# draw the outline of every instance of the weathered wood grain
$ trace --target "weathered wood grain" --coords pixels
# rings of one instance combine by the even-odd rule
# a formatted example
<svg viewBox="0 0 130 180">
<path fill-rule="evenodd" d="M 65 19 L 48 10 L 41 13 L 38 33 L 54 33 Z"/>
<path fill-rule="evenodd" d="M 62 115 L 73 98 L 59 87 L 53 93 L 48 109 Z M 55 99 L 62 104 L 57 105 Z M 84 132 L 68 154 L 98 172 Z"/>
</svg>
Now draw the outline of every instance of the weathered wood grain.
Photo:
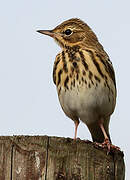
<svg viewBox="0 0 130 180">
<path fill-rule="evenodd" d="M 125 180 L 125 168 L 123 154 L 122 152 L 115 151 L 108 154 L 107 156 L 107 151 L 103 149 L 98 147 L 93 143 L 86 141 L 79 140 L 75 141 L 69 138 L 64 138 L 41 136 L 12 136 L 8 137 L 0 137 L 0 180 Z"/>
<path fill-rule="evenodd" d="M 14 137 L 13 138 L 13 145 L 14 143 L 13 150 L 13 159 L 12 168 L 13 166 L 12 176 L 13 180 L 36 180 L 45 179 L 46 169 L 46 159 L 47 143 L 48 139 L 47 137 L 33 136 L 18 136 Z"/>
<path fill-rule="evenodd" d="M 94 146 L 94 143 L 82 141 L 80 140 L 75 142 L 71 139 L 57 138 L 50 137 L 49 140 L 48 162 L 47 177 L 48 180 L 99 180 L 124 180 L 124 175 L 125 171 L 124 166 L 123 154 L 115 151 L 116 152 L 110 153 L 108 156 L 106 151 Z"/>
<path fill-rule="evenodd" d="M 0 180 L 10 180 L 11 178 L 11 162 L 12 146 L 12 141 L 8 138 L 10 137 L 0 137 Z"/>
</svg>

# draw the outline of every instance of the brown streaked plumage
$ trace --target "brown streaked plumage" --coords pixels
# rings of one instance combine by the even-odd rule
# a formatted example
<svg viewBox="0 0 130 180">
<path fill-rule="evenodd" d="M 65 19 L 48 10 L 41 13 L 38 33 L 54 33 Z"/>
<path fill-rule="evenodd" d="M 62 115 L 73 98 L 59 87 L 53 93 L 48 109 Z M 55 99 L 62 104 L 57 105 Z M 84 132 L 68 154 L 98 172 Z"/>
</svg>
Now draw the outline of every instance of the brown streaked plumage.
<svg viewBox="0 0 130 180">
<path fill-rule="evenodd" d="M 86 124 L 92 136 L 93 141 L 100 143 L 108 144 L 107 145 L 110 151 L 111 142 L 109 134 L 109 125 L 110 117 L 113 112 L 115 108 L 116 100 L 116 88 L 115 75 L 113 67 L 111 62 L 107 54 L 104 50 L 102 45 L 99 42 L 95 34 L 87 24 L 81 20 L 76 18 L 75 18 L 65 21 L 52 30 L 39 30 L 40 33 L 53 37 L 60 46 L 61 46 L 62 52 L 57 55 L 54 65 L 53 74 L 53 80 L 56 85 L 59 99 L 62 108 L 66 115 L 74 121 L 75 125 L 75 134 L 74 139 L 76 139 L 78 125 L 80 120 Z"/>
</svg>

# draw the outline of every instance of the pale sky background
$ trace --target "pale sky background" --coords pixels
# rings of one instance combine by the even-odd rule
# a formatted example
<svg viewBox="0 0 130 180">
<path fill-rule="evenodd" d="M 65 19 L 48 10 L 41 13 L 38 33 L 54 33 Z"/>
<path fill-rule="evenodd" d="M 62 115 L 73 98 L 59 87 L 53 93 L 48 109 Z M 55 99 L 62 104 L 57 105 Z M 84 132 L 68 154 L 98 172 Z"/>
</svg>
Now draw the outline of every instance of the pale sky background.
<svg viewBox="0 0 130 180">
<path fill-rule="evenodd" d="M 85 21 L 93 29 L 113 63 L 116 74 L 117 87 L 118 91 L 117 104 L 115 111 L 111 118 L 110 125 L 110 132 L 113 143 L 118 146 L 124 151 L 126 167 L 126 180 L 129 180 L 130 176 L 130 157 L 130 120 L 129 116 L 130 108 L 130 39 L 130 4 L 129 0 L 94 0 L 82 0 L 78 1 L 74 0 L 68 0 L 64 1 L 58 0 L 14 0 L 10 1 L 5 0 L 0 2 L 0 88 L 0 135 L 44 135 L 69 137 L 73 138 L 74 134 L 74 123 L 65 116 L 59 104 L 55 86 L 53 83 L 52 77 L 53 65 L 56 54 L 60 51 L 60 47 L 49 37 L 36 33 L 36 30 L 41 29 L 51 29 L 53 28 L 63 21 L 73 17 L 78 17 Z M 78 136 L 82 139 L 91 139 L 89 132 L 84 124 L 81 123 L 78 130 Z"/>
</svg>

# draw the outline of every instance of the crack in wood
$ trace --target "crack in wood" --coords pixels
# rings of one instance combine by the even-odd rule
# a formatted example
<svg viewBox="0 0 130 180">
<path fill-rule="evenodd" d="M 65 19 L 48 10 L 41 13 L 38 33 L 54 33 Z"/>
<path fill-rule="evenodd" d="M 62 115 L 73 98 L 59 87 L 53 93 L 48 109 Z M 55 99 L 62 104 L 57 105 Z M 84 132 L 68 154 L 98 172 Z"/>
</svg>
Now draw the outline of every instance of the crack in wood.
<svg viewBox="0 0 130 180">
<path fill-rule="evenodd" d="M 13 180 L 13 156 L 14 144 L 12 144 L 11 151 L 11 173 L 10 180 Z"/>
<path fill-rule="evenodd" d="M 45 165 L 46 163 L 45 172 L 45 180 L 47 180 L 47 174 L 48 162 L 48 155 L 49 143 L 49 137 L 47 137 L 47 141 L 46 150 L 46 159 L 45 163 L 46 161 Z"/>
</svg>

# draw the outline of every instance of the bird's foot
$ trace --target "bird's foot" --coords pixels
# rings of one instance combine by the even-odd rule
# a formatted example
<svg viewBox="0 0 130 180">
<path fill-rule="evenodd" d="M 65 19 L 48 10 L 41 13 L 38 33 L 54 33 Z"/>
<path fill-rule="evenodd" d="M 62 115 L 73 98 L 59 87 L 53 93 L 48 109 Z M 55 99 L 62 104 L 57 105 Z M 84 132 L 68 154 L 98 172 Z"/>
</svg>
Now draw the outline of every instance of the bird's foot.
<svg viewBox="0 0 130 180">
<path fill-rule="evenodd" d="M 111 148 L 111 144 L 108 138 L 107 139 L 106 138 L 102 144 L 103 149 L 104 148 L 107 147 L 108 149 L 108 153 L 109 153 Z"/>
<path fill-rule="evenodd" d="M 109 139 L 105 139 L 103 143 L 96 143 L 97 145 L 103 148 L 106 148 L 107 146 L 108 152 L 107 150 L 108 155 L 111 149 L 112 149 L 120 151 L 120 148 L 110 143 Z"/>
</svg>

